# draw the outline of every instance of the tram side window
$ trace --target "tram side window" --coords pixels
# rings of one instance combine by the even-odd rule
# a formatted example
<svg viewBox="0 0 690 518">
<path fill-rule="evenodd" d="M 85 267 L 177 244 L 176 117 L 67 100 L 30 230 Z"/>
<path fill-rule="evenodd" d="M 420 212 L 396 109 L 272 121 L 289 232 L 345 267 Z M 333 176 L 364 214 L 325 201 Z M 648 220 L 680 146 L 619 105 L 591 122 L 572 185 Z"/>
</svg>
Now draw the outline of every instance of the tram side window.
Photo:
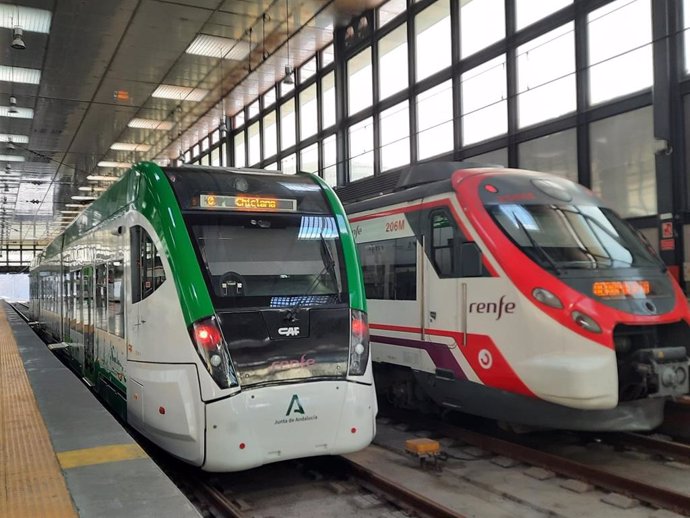
<svg viewBox="0 0 690 518">
<path fill-rule="evenodd" d="M 132 277 L 132 299 L 133 303 L 141 301 L 150 295 L 163 284 L 166 278 L 161 257 L 152 240 L 146 230 L 139 226 L 136 226 L 131 229 L 131 242 L 133 274 Z"/>
<path fill-rule="evenodd" d="M 120 337 L 124 337 L 124 307 L 122 302 L 123 294 L 123 285 L 124 269 L 122 260 L 112 262 L 108 266 L 108 285 L 107 289 L 108 295 L 108 331 L 113 334 Z"/>
<path fill-rule="evenodd" d="M 368 299 L 393 300 L 416 300 L 416 278 L 417 266 L 416 239 L 412 237 L 400 238 L 359 244 L 358 248 L 361 261 L 366 294 Z"/>
<path fill-rule="evenodd" d="M 100 329 L 107 330 L 107 268 L 106 264 L 96 265 L 96 281 L 95 304 L 95 320 L 94 325 Z"/>
</svg>

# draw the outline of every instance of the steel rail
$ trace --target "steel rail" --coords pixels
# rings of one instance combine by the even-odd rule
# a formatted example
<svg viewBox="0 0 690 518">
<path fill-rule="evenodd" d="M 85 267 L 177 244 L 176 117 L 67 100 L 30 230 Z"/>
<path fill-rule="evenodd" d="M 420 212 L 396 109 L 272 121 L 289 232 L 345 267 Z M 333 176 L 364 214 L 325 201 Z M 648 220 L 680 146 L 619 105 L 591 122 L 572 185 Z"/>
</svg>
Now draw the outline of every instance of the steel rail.
<svg viewBox="0 0 690 518">
<path fill-rule="evenodd" d="M 341 457 L 347 464 L 347 468 L 353 475 L 374 487 L 382 492 L 388 497 L 392 497 L 394 502 L 401 503 L 417 512 L 433 517 L 442 518 L 465 518 L 463 515 L 440 504 L 420 494 L 402 487 L 399 483 L 393 481 L 379 474 L 374 472 L 365 466 L 347 457 Z"/>
<path fill-rule="evenodd" d="M 188 479 L 187 483 L 190 485 L 192 491 L 197 492 L 197 496 L 201 496 L 207 505 L 228 518 L 246 518 L 246 514 L 241 511 L 239 507 L 235 504 L 219 490 L 210 485 L 208 482 L 198 479 L 192 481 Z"/>
<path fill-rule="evenodd" d="M 685 443 L 681 443 L 634 433 L 621 433 L 613 436 L 613 441 L 620 444 L 632 446 L 638 446 L 657 453 L 670 456 L 679 457 L 686 461 L 690 461 L 690 445 Z"/>
<path fill-rule="evenodd" d="M 562 475 L 581 480 L 599 487 L 618 492 L 662 508 L 668 509 L 686 515 L 690 515 L 690 495 L 677 492 L 645 482 L 598 469 L 585 464 L 519 444 L 502 439 L 474 432 L 450 425 L 440 425 L 439 431 L 447 436 L 516 460 L 541 467 Z"/>
</svg>

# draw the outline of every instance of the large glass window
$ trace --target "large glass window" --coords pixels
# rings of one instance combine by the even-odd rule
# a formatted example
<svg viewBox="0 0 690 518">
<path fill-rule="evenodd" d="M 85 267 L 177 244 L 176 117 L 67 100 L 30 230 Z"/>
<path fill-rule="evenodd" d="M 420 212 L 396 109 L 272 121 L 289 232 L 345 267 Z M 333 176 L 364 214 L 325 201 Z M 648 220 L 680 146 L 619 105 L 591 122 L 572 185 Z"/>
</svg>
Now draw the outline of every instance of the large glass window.
<svg viewBox="0 0 690 518">
<path fill-rule="evenodd" d="M 524 169 L 540 171 L 556 174 L 577 182 L 578 175 L 576 129 L 570 129 L 518 144 L 519 166 Z"/>
<path fill-rule="evenodd" d="M 300 170 L 304 172 L 314 173 L 318 173 L 318 143 L 316 143 L 300 151 L 301 166 Z"/>
<path fill-rule="evenodd" d="M 479 66 L 461 75 L 462 123 L 462 136 L 463 144 L 466 145 L 484 140 L 507 132 L 507 110 L 506 59 L 504 54 Z"/>
<path fill-rule="evenodd" d="M 588 50 L 590 69 L 590 103 L 595 104 L 650 87 L 653 81 L 652 49 L 651 6 L 650 0 L 618 0 L 588 14 Z"/>
<path fill-rule="evenodd" d="M 275 103 L 276 99 L 276 91 L 274 87 L 272 87 L 264 93 L 263 98 L 263 108 L 265 109 L 269 107 Z"/>
<path fill-rule="evenodd" d="M 572 4 L 573 0 L 550 0 L 546 1 L 524 0 L 515 0 L 516 18 L 516 30 L 519 30 L 547 16 L 568 5 Z"/>
<path fill-rule="evenodd" d="M 317 89 L 316 84 L 312 84 L 312 85 L 299 93 L 300 113 L 300 139 L 303 140 L 317 133 Z"/>
<path fill-rule="evenodd" d="M 505 0 L 462 0 L 460 14 L 461 59 L 469 56 L 504 38 L 505 34 Z"/>
<path fill-rule="evenodd" d="M 499 149 L 476 155 L 466 158 L 465 160 L 481 164 L 508 167 L 508 153 L 506 148 Z"/>
<path fill-rule="evenodd" d="M 281 144 L 281 151 L 295 145 L 296 130 L 295 127 L 295 108 L 294 99 L 291 99 L 280 106 L 280 112 Z"/>
<path fill-rule="evenodd" d="M 380 116 L 381 162 L 381 172 L 410 163 L 409 122 L 409 112 L 408 101 L 403 102 L 382 112 Z"/>
<path fill-rule="evenodd" d="M 575 56 L 574 26 L 572 22 L 518 47 L 517 65 L 518 77 L 518 120 L 520 128 L 576 111 L 576 101 Z"/>
<path fill-rule="evenodd" d="M 356 55 L 347 62 L 348 86 L 348 114 L 354 114 L 372 105 L 373 93 L 371 56 L 371 49 L 368 48 Z"/>
<path fill-rule="evenodd" d="M 606 201 L 624 217 L 648 216 L 657 213 L 655 158 L 655 140 L 653 136 L 653 114 L 651 106 L 594 122 L 590 126 L 590 137 L 592 181 L 592 190 Z"/>
<path fill-rule="evenodd" d="M 263 122 L 264 159 L 270 157 L 277 153 L 277 136 L 276 113 L 274 110 L 265 115 Z"/>
<path fill-rule="evenodd" d="M 408 82 L 407 25 L 403 25 L 394 30 L 379 41 L 379 95 L 382 100 L 401 90 L 407 88 Z"/>
<path fill-rule="evenodd" d="M 337 162 L 336 139 L 335 135 L 332 135 L 323 140 L 323 145 L 322 149 L 324 169 L 323 170 L 323 178 L 326 183 L 332 187 L 337 186 Z"/>
<path fill-rule="evenodd" d="M 331 72 L 323 77 L 322 82 L 322 90 L 321 94 L 322 100 L 322 126 L 324 129 L 334 125 L 336 118 L 335 83 L 335 73 Z"/>
<path fill-rule="evenodd" d="M 416 52 L 416 80 L 419 81 L 451 65 L 451 48 L 450 4 L 448 0 L 439 0 L 418 14 L 415 18 Z"/>
<path fill-rule="evenodd" d="M 378 26 L 381 27 L 387 23 L 398 15 L 406 10 L 406 0 L 389 0 L 381 6 L 378 10 Z"/>
<path fill-rule="evenodd" d="M 211 166 L 221 166 L 221 164 L 220 147 L 217 147 L 212 150 L 210 155 L 211 157 Z"/>
<path fill-rule="evenodd" d="M 281 160 L 281 171 L 285 174 L 295 174 L 297 171 L 296 156 L 294 153 L 286 157 Z"/>
<path fill-rule="evenodd" d="M 450 80 L 421 93 L 417 98 L 417 116 L 418 130 L 417 134 L 418 142 L 418 158 L 422 159 L 453 150 L 453 105 L 452 84 Z"/>
<path fill-rule="evenodd" d="M 416 300 L 417 243 L 416 238 L 412 237 L 402 238 L 363 243 L 359 244 L 358 248 L 362 266 L 362 271 L 367 299 L 398 300 Z"/>
<path fill-rule="evenodd" d="M 245 146 L 244 131 L 240 131 L 234 138 L 234 167 L 246 167 Z"/>
<path fill-rule="evenodd" d="M 311 77 L 315 75 L 317 67 L 316 64 L 316 57 L 314 57 L 299 67 L 299 79 L 300 83 L 303 83 Z"/>
<path fill-rule="evenodd" d="M 260 123 L 257 121 L 248 127 L 248 136 L 249 158 L 248 163 L 251 167 L 257 165 L 261 160 L 261 146 Z"/>
<path fill-rule="evenodd" d="M 373 119 L 370 117 L 349 128 L 350 154 L 349 152 L 350 176 L 350 182 L 373 175 L 374 171 L 373 142 Z"/>
<path fill-rule="evenodd" d="M 685 69 L 686 75 L 690 70 L 690 0 L 683 0 L 682 10 L 683 12 L 683 30 L 684 52 L 684 59 Z"/>
</svg>

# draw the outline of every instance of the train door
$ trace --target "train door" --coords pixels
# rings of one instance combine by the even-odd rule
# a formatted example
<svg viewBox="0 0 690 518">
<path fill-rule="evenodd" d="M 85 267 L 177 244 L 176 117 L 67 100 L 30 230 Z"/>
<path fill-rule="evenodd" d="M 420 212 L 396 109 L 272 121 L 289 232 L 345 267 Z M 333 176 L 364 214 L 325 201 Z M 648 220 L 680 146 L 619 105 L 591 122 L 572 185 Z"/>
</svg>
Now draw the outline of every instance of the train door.
<svg viewBox="0 0 690 518">
<path fill-rule="evenodd" d="M 154 325 L 156 309 L 161 312 L 161 308 L 155 308 L 149 297 L 166 279 L 160 255 L 150 235 L 141 226 L 135 226 L 130 229 L 131 249 L 131 284 L 132 304 L 130 312 L 130 316 L 127 320 L 129 346 L 128 347 L 128 359 L 137 359 L 147 344 L 152 344 L 157 342 L 162 338 L 156 334 L 161 330 Z"/>
<path fill-rule="evenodd" d="M 94 268 L 91 266 L 87 266 L 82 269 L 82 304 L 84 351 L 83 375 L 90 380 L 95 380 L 94 350 L 94 325 L 95 317 L 94 313 L 95 309 L 94 304 Z"/>
<path fill-rule="evenodd" d="M 480 252 L 476 244 L 470 241 L 463 234 L 447 207 L 429 211 L 425 234 L 425 254 L 427 258 L 425 262 L 423 280 L 424 304 L 424 333 L 436 333 L 440 331 L 448 331 L 459 332 L 464 342 L 468 331 L 468 299 L 472 290 L 476 288 L 476 282 L 472 279 L 483 276 L 483 269 Z"/>
</svg>

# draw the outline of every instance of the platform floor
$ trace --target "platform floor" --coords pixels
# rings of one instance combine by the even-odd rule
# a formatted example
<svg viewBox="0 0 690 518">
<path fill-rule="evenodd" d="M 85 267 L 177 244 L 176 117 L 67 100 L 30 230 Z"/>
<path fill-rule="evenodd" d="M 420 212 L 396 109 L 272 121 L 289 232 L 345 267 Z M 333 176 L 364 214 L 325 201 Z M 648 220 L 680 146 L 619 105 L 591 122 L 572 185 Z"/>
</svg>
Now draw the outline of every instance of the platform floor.
<svg viewBox="0 0 690 518">
<path fill-rule="evenodd" d="M 201 516 L 186 498 L 74 374 L 62 365 L 22 319 L 4 302 L 0 306 L 0 491 L 0 518 L 47 517 L 196 517 Z"/>
</svg>

